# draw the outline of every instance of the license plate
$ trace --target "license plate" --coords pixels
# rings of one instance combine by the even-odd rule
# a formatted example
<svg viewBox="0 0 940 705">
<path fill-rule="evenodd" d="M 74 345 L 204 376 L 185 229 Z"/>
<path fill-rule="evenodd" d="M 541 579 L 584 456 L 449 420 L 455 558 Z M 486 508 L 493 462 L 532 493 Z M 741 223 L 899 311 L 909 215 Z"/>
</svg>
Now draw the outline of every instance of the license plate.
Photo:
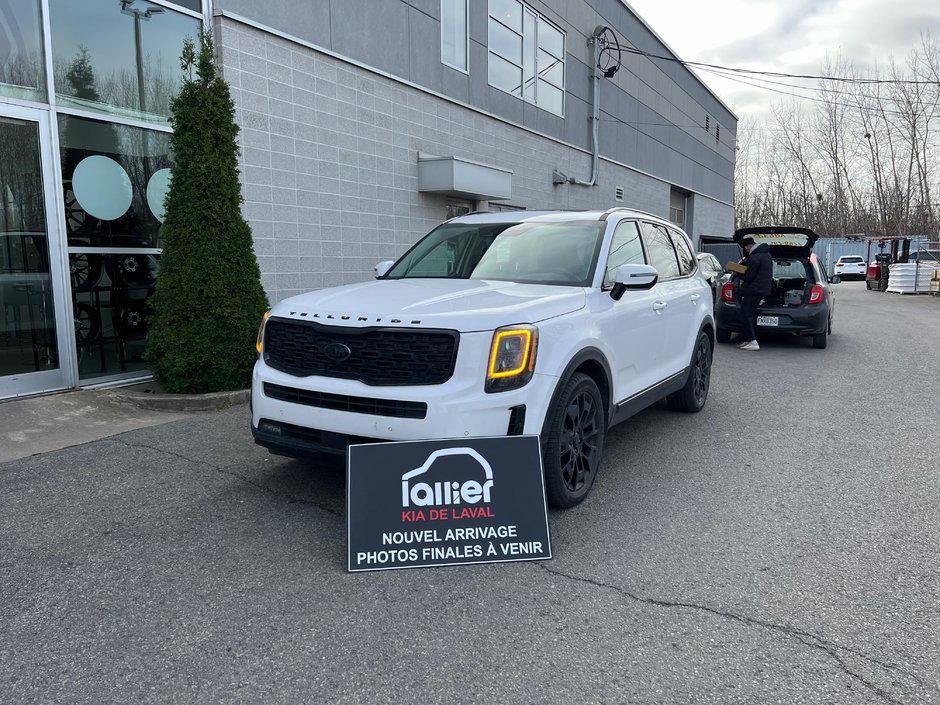
<svg viewBox="0 0 940 705">
<path fill-rule="evenodd" d="M 775 327 L 779 326 L 779 316 L 757 316 L 757 325 L 760 326 L 771 327 Z"/>
</svg>

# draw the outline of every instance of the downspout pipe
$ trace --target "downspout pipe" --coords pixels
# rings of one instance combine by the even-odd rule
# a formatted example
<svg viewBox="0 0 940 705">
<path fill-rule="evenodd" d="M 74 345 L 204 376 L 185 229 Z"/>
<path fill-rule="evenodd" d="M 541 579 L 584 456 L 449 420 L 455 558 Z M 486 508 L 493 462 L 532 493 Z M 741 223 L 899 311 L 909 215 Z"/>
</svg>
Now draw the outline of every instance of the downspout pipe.
<svg viewBox="0 0 940 705">
<path fill-rule="evenodd" d="M 594 58 L 592 67 L 593 75 L 591 127 L 592 163 L 590 181 L 583 181 L 573 177 L 568 178 L 571 184 L 591 187 L 596 185 L 598 180 L 599 152 L 599 139 L 600 87 L 602 75 L 599 67 L 601 48 L 600 38 L 608 29 L 606 25 L 598 25 L 589 41 L 593 46 L 593 54 Z"/>
</svg>

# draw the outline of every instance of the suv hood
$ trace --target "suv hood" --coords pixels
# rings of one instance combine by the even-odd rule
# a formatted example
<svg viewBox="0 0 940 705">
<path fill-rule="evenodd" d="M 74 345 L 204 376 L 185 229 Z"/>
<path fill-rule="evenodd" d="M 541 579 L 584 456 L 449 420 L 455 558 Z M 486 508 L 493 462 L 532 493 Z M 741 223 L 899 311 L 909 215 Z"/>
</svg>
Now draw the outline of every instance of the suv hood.
<svg viewBox="0 0 940 705">
<path fill-rule="evenodd" d="M 274 316 L 319 322 L 330 325 L 359 327 L 386 326 L 418 327 L 456 330 L 460 332 L 487 331 L 505 325 L 537 322 L 569 313 L 585 306 L 585 291 L 578 287 L 514 283 L 501 281 L 450 279 L 399 279 L 382 280 L 315 291 L 286 299 L 275 306 L 271 312 Z"/>
<path fill-rule="evenodd" d="M 817 234 L 810 229 L 791 226 L 755 226 L 736 230 L 733 239 L 743 249 L 742 243 L 745 237 L 753 237 L 757 246 L 763 243 L 768 245 L 771 256 L 777 258 L 805 258 L 809 256 L 818 238 Z"/>
</svg>

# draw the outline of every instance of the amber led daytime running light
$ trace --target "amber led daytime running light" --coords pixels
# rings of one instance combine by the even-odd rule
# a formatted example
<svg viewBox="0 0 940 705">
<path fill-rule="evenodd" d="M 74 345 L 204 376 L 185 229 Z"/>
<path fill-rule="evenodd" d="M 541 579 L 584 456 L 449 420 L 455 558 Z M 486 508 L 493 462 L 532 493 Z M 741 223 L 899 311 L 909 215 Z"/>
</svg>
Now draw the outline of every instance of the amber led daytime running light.
<svg viewBox="0 0 940 705">
<path fill-rule="evenodd" d="M 263 333 L 266 321 L 270 315 L 270 311 L 266 311 L 263 316 L 258 332 L 256 340 L 256 351 L 259 355 L 262 351 Z"/>
<path fill-rule="evenodd" d="M 516 376 L 525 372 L 528 364 L 531 351 L 532 335 L 531 331 L 525 329 L 515 330 L 501 331 L 496 334 L 493 344 L 488 375 L 491 379 L 495 379 Z M 495 367 L 499 353 L 499 345 L 504 339 L 511 337 L 525 337 L 525 345 L 520 366 L 514 369 L 497 372 Z"/>
</svg>

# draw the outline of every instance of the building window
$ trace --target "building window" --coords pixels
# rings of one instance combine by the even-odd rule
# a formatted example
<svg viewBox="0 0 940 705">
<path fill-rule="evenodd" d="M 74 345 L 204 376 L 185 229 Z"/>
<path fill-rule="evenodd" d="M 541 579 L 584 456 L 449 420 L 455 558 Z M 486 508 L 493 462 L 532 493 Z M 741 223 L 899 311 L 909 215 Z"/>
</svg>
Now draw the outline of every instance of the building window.
<svg viewBox="0 0 940 705">
<path fill-rule="evenodd" d="M 564 33 L 518 0 L 489 0 L 489 83 L 499 89 L 523 99 L 559 116 L 564 116 L 565 38 Z"/>
<path fill-rule="evenodd" d="M 446 204 L 445 219 L 447 220 L 468 214 L 474 210 L 475 206 L 475 202 L 470 200 L 452 198 L 447 200 Z"/>
<path fill-rule="evenodd" d="M 670 195 L 670 207 L 669 220 L 677 225 L 681 228 L 685 229 L 685 217 L 687 194 L 677 189 L 672 189 Z"/>
<path fill-rule="evenodd" d="M 706 116 L 705 123 L 705 128 L 707 134 L 710 130 L 710 118 L 707 114 Z"/>
<path fill-rule="evenodd" d="M 179 91 L 182 78 L 179 61 L 185 38 L 197 38 L 202 23 L 198 18 L 143 0 L 115 0 L 111 2 L 76 2 L 72 0 L 50 0 L 50 17 L 53 51 L 53 69 L 57 99 L 61 105 L 165 123 L 169 114 L 170 99 Z"/>
<path fill-rule="evenodd" d="M 69 246 L 125 247 L 157 248 L 161 246 L 159 235 L 164 214 L 163 203 L 169 183 L 171 161 L 170 134 L 68 115 L 58 115 L 61 165 L 66 213 L 66 229 Z"/>
<path fill-rule="evenodd" d="M 718 142 L 720 141 L 720 125 L 716 123 L 715 139 L 717 143 Z"/>
<path fill-rule="evenodd" d="M 468 0 L 441 0 L 441 42 L 442 62 L 451 67 L 464 72 L 468 72 Z"/>
<path fill-rule="evenodd" d="M 25 2 L 0 3 L 0 95 L 35 101 L 46 102 L 45 89 L 42 33 L 40 27 L 39 0 L 29 0 Z"/>
</svg>

